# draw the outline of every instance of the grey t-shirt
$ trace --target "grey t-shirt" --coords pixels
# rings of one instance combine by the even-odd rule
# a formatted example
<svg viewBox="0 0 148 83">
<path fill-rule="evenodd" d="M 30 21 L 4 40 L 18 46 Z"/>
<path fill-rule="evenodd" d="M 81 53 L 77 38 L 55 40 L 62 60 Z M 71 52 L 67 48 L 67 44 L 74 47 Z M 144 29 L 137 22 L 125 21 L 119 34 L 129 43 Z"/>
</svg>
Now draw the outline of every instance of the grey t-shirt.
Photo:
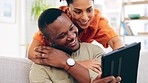
<svg viewBox="0 0 148 83">
<path fill-rule="evenodd" d="M 29 74 L 30 83 L 77 83 L 76 79 L 75 81 L 74 79 L 70 74 L 63 69 L 53 68 L 55 67 L 46 66 L 35 64 L 33 64 L 30 70 L 30 76 Z M 98 58 L 98 60 L 101 64 L 101 55 L 105 53 L 104 52 L 99 46 L 87 43 L 82 43 L 81 42 L 80 47 L 75 53 L 74 51 L 70 57 L 74 59 L 76 61 L 81 61 L 88 60 L 96 58 Z M 91 80 L 93 80 L 98 74 L 95 72 L 89 69 L 89 72 Z"/>
</svg>

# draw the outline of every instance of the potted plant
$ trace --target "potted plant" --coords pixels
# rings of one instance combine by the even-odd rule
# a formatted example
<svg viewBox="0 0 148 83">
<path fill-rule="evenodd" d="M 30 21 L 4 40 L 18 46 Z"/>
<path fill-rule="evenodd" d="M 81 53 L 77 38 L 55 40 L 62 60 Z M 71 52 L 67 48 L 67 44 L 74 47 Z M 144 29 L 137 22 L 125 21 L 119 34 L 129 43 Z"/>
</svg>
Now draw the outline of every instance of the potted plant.
<svg viewBox="0 0 148 83">
<path fill-rule="evenodd" d="M 48 0 L 34 0 L 31 10 L 31 15 L 35 20 L 38 19 L 39 15 L 45 10 L 50 7 L 49 2 Z"/>
</svg>

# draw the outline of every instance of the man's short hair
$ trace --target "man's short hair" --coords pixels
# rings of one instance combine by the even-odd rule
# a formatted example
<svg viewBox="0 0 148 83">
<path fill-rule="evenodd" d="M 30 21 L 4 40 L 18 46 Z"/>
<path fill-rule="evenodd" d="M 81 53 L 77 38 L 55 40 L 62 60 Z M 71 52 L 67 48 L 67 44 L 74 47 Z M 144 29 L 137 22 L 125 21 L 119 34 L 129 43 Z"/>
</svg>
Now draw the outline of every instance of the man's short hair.
<svg viewBox="0 0 148 83">
<path fill-rule="evenodd" d="M 40 30 L 45 37 L 47 37 L 46 32 L 45 33 L 47 25 L 51 24 L 52 23 L 60 16 L 62 16 L 60 15 L 64 12 L 63 11 L 57 8 L 50 8 L 42 12 L 40 16 L 39 17 L 38 22 L 38 26 Z"/>
</svg>

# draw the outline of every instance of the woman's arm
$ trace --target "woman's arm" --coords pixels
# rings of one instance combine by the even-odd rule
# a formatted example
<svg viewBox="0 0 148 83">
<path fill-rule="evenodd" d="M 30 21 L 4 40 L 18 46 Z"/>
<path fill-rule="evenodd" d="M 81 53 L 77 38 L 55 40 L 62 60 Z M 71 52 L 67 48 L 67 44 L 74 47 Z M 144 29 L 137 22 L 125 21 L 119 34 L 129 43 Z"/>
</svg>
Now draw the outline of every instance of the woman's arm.
<svg viewBox="0 0 148 83">
<path fill-rule="evenodd" d="M 35 57 L 35 55 L 37 55 L 41 53 L 37 51 L 35 51 L 35 47 L 36 48 L 43 45 L 42 43 L 37 40 L 33 39 L 32 40 L 28 48 L 28 58 L 34 62 L 39 64 L 40 58 Z"/>
<path fill-rule="evenodd" d="M 123 47 L 123 43 L 122 43 L 120 38 L 118 37 L 113 37 L 113 38 L 109 40 L 108 45 L 114 50 L 119 49 L 117 48 Z"/>
</svg>

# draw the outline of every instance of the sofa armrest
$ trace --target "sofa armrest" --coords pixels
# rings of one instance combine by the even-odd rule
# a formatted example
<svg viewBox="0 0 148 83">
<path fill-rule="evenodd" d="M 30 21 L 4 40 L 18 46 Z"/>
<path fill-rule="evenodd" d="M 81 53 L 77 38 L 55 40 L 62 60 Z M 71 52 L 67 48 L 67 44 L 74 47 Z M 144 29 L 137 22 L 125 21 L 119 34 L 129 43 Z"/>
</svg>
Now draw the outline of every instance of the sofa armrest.
<svg viewBox="0 0 148 83">
<path fill-rule="evenodd" d="M 29 71 L 32 64 L 32 63 L 29 59 L 25 58 L 13 57 L 8 57 L 0 56 L 0 83 L 29 83 Z"/>
</svg>

